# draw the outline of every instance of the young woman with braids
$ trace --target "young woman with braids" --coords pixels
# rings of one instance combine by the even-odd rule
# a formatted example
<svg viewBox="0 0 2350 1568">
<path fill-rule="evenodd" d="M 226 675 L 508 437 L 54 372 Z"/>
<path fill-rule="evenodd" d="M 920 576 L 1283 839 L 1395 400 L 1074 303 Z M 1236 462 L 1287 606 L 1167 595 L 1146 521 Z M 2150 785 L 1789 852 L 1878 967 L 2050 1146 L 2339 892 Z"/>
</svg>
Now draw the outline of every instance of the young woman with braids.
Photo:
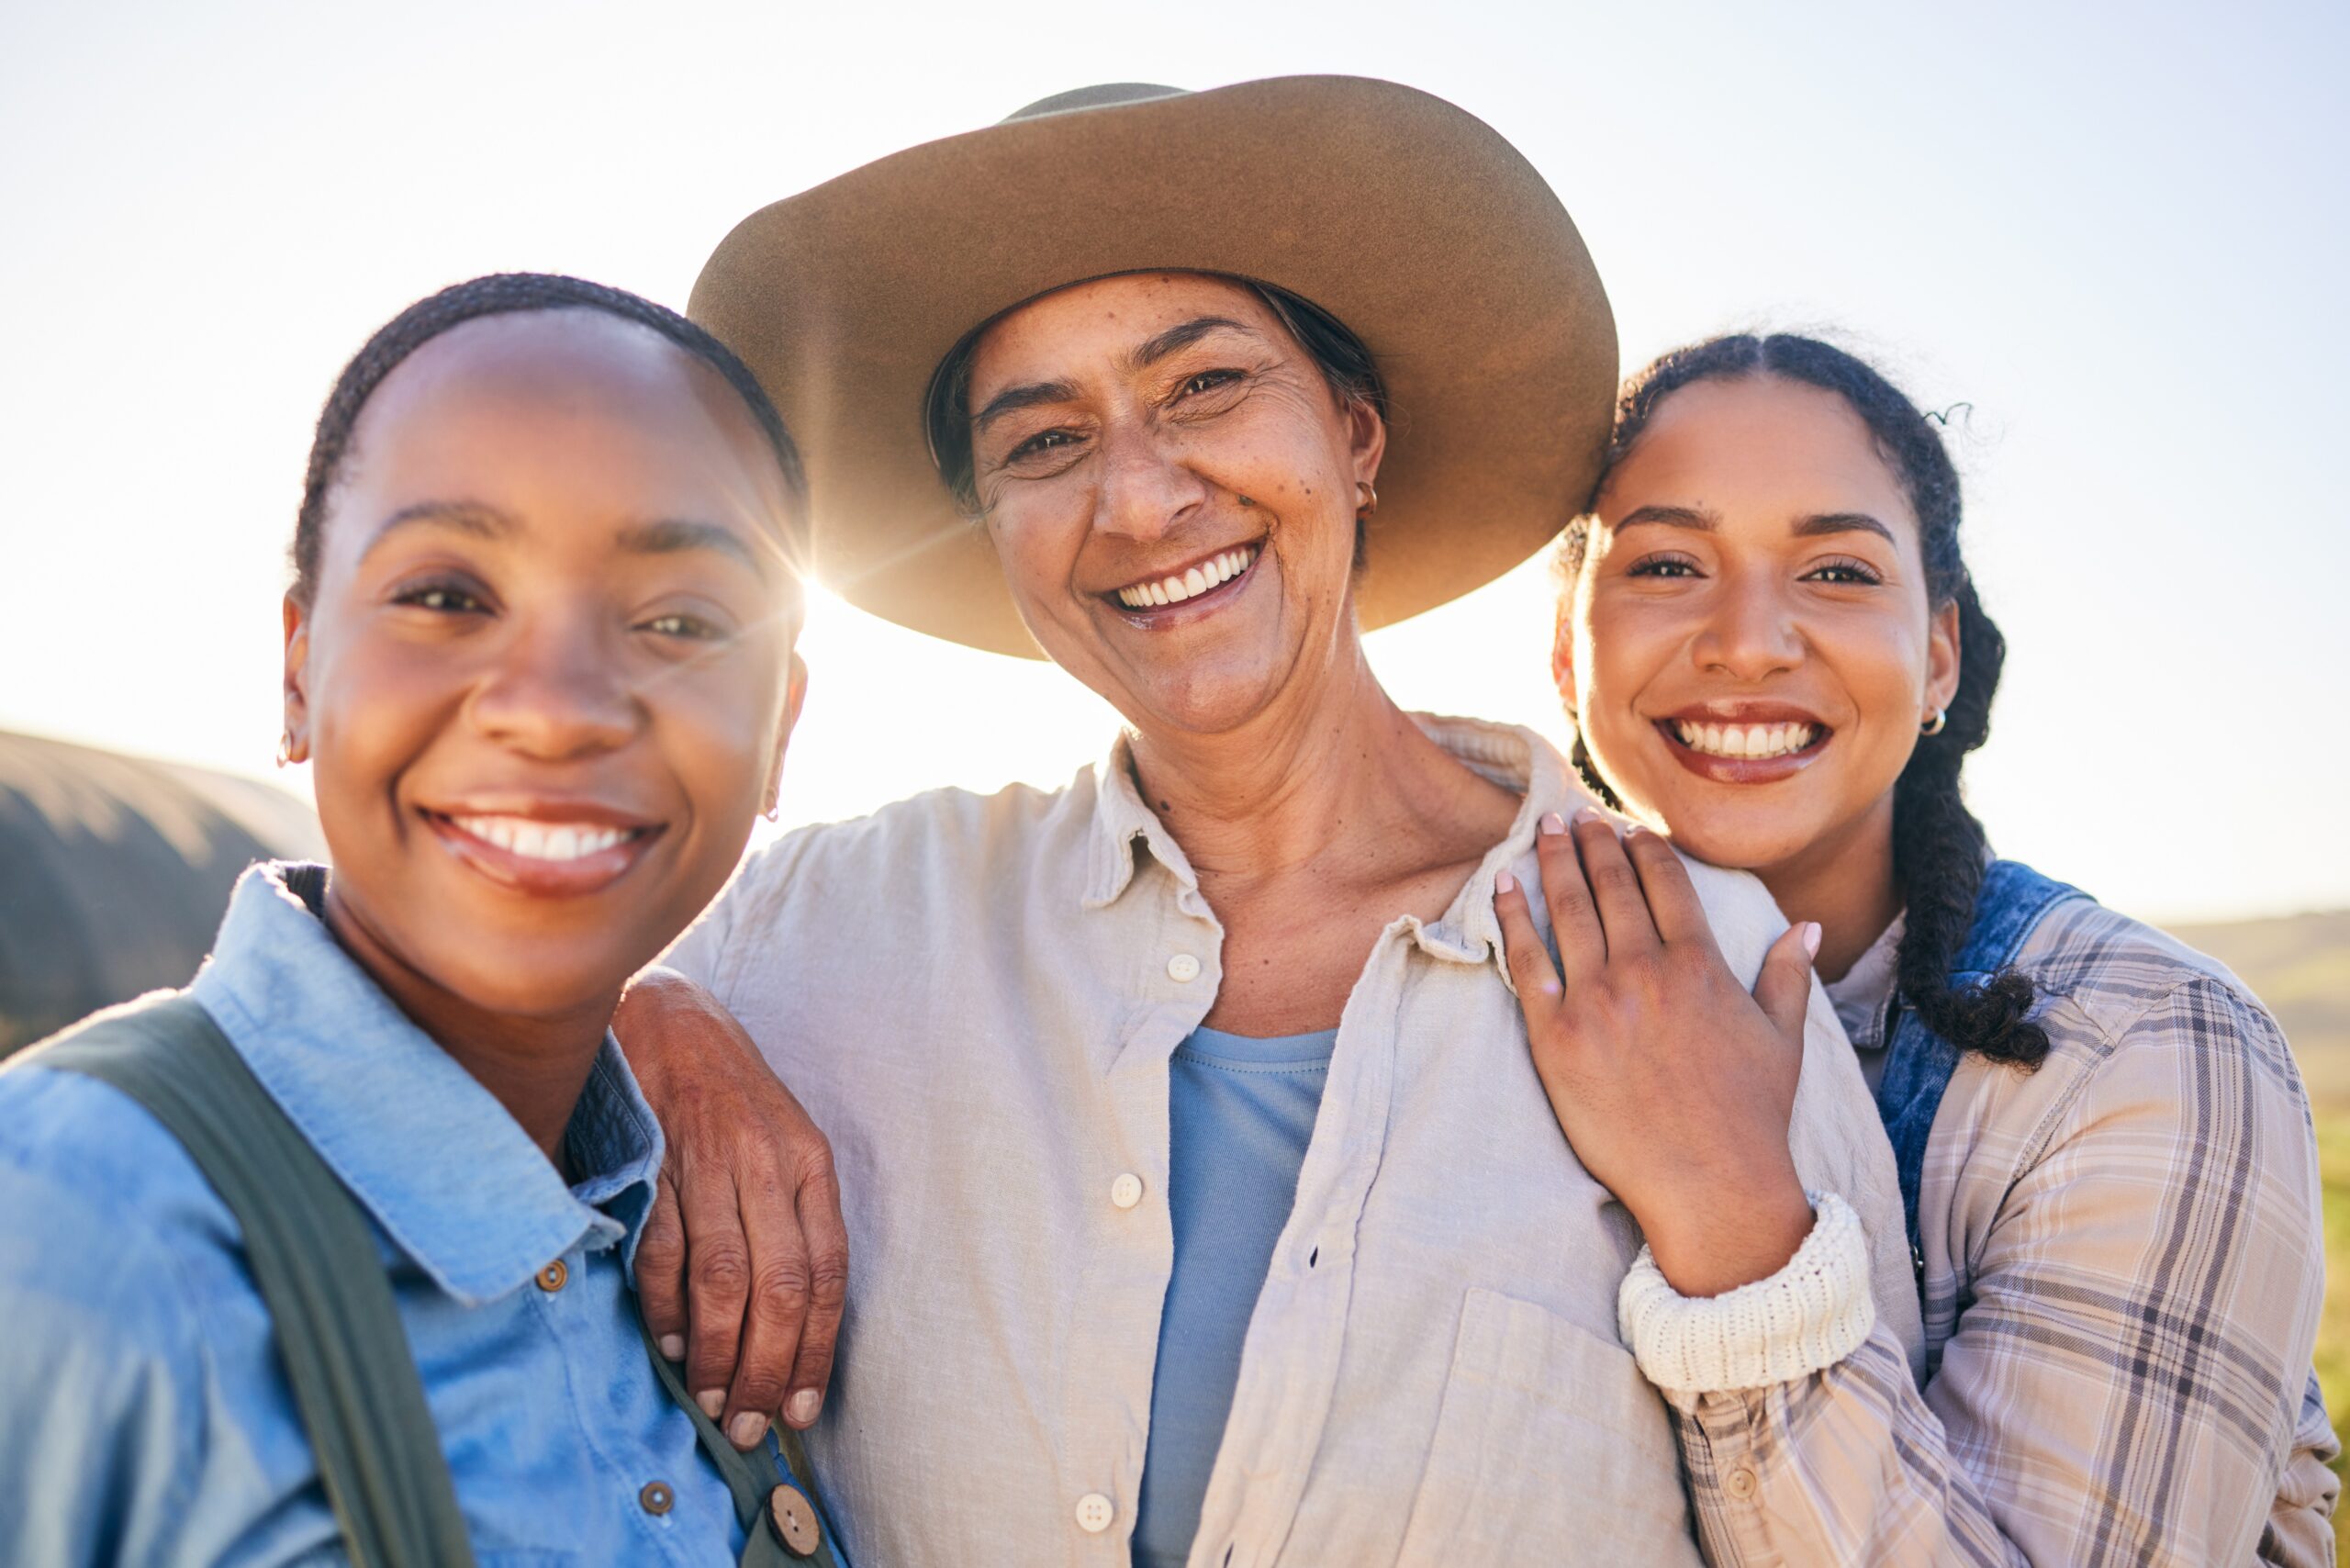
<svg viewBox="0 0 2350 1568">
<path fill-rule="evenodd" d="M 2297 1070 L 2273 1020 L 2223 968 L 2020 864 L 1995 859 L 1960 792 L 1963 758 L 1984 741 L 2005 650 L 1961 559 L 1959 481 L 1933 423 L 1871 366 L 1805 337 L 1730 336 L 1668 353 L 1628 386 L 1594 510 L 1568 534 L 1554 666 L 1588 783 L 1630 821 L 1548 822 L 1539 850 L 1556 968 L 1522 889 L 1496 898 L 1538 1070 L 1576 1153 L 1646 1226 L 1672 1200 L 1666 1148 L 1703 1141 L 1728 1168 L 1754 1171 L 1748 1232 L 1785 1266 L 1759 1279 L 1643 1253 L 1620 1294 L 1622 1332 L 1672 1409 L 1707 1553 L 1715 1563 L 2330 1563 L 2335 1446 L 2310 1370 L 2323 1269 L 2313 1137 Z M 1875 1320 L 1852 1213 L 1836 1194 L 1803 1192 L 1783 1150 L 1797 1054 L 1759 1055 L 1720 1009 L 1752 1006 L 1797 1031 L 1807 1010 L 1800 982 L 1727 996 L 1675 851 L 1758 874 L 1793 921 L 1859 1054 L 1897 1155 L 1928 1335 L 1919 1368 Z"/>
</svg>

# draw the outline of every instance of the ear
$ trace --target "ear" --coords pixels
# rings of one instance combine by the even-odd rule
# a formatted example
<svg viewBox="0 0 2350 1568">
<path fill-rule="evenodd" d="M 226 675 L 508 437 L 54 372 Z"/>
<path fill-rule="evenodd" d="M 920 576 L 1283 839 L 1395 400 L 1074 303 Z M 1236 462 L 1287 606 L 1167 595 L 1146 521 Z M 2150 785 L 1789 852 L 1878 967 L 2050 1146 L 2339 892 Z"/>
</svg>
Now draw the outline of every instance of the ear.
<svg viewBox="0 0 2350 1568">
<path fill-rule="evenodd" d="M 797 725 L 803 707 L 809 678 L 808 669 L 800 655 L 795 650 L 790 656 L 786 686 L 784 710 L 764 795 L 764 812 L 774 812 L 778 807 L 783 767 L 790 737 Z"/>
<path fill-rule="evenodd" d="M 1936 711 L 1947 710 L 1955 696 L 1961 678 L 1960 609 L 1954 599 L 1934 611 L 1930 618 L 1927 679 L 1923 710 L 1919 716 L 1921 723 Z"/>
<path fill-rule="evenodd" d="M 307 688 L 307 666 L 311 635 L 308 612 L 290 591 L 283 598 L 282 611 L 285 641 L 284 658 L 284 734 L 286 762 L 305 763 L 309 759 L 308 705 Z"/>
<path fill-rule="evenodd" d="M 1383 460 L 1387 431 L 1384 420 L 1370 403 L 1358 399 L 1347 404 L 1354 480 L 1360 483 L 1374 483 Z"/>
<path fill-rule="evenodd" d="M 1572 593 L 1562 588 L 1555 597 L 1554 616 L 1554 633 L 1550 661 L 1554 685 L 1561 703 L 1571 720 L 1576 718 L 1575 675 L 1573 665 Z"/>
</svg>

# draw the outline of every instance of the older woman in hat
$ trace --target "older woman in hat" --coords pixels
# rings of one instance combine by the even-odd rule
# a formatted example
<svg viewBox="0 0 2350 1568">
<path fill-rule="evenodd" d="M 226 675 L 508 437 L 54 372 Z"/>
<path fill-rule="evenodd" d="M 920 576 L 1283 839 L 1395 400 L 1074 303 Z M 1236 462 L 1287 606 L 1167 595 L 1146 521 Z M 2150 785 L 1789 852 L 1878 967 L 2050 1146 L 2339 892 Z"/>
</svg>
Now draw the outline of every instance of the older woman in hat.
<svg viewBox="0 0 2350 1568">
<path fill-rule="evenodd" d="M 1779 1151 L 1738 1168 L 1693 1140 L 1631 1182 L 1586 1169 L 1559 1137 L 1533 1071 L 1493 908 L 1496 886 L 1536 876 L 1535 840 L 1587 804 L 1556 754 L 1528 731 L 1402 713 L 1369 668 L 1360 631 L 1441 603 L 1525 559 L 1583 501 L 1606 440 L 1616 369 L 1611 318 L 1577 233 L 1539 176 L 1493 131 L 1449 104 L 1383 83 L 1305 77 L 1191 95 L 1122 87 L 1052 99 L 993 129 L 901 152 L 753 216 L 719 248 L 692 308 L 754 365 L 807 442 L 822 579 L 880 615 L 982 648 L 1050 657 L 1119 709 L 1126 730 L 1063 790 L 940 791 L 789 837 L 756 858 L 672 959 L 688 978 L 641 984 L 619 1026 L 684 1148 L 723 1148 L 728 1117 L 805 1137 L 799 1104 L 831 1134 L 855 1258 L 839 1379 L 811 1440 L 857 1556 L 880 1562 L 1505 1563 L 1554 1554 L 1652 1564 L 1695 1560 L 1669 1416 L 1617 1339 L 1617 1289 L 1642 1242 L 1693 1299 L 1738 1290 L 1786 1362 L 1841 1355 L 1881 1315 L 1906 1346 L 1919 1341 L 1895 1171 L 1857 1069 L 1827 1007 L 1809 1009 L 1807 941 L 1742 875 L 1691 870 L 1720 956 L 1691 974 L 1718 1026 L 1712 1071 L 1687 1085 L 1707 1117 L 1776 1119 Z M 724 1406 L 742 1296 L 705 1292 L 690 1327 L 701 1384 Z M 738 1257 L 727 1178 L 709 1163 L 682 1176 L 692 1248 Z M 1826 1257 L 1858 1253 L 1873 1263 L 1876 1294 L 1822 1316 L 1804 1286 Z M 1720 1313 L 1691 1312 L 1692 1354 L 1723 1331 Z M 803 1366 L 786 1415 L 805 1425 L 817 1396 Z"/>
</svg>

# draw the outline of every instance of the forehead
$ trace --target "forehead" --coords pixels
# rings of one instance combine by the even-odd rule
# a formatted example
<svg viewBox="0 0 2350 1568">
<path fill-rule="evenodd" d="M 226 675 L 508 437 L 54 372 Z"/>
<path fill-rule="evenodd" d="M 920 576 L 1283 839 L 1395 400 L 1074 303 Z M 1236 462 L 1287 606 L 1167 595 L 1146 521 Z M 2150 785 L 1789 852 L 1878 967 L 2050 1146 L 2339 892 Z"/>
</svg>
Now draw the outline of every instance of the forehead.
<svg viewBox="0 0 2350 1568">
<path fill-rule="evenodd" d="M 1666 397 L 1628 454 L 1607 476 L 1599 502 L 1602 517 L 1617 518 L 1642 505 L 1700 507 L 1729 521 L 1780 521 L 1790 516 L 1841 511 L 1864 512 L 1914 535 L 1917 522 L 1906 491 L 1861 418 L 1842 398 L 1827 390 L 1766 375 L 1729 381 L 1700 381 Z"/>
<path fill-rule="evenodd" d="M 782 477 L 762 431 L 739 397 L 715 370 L 650 328 L 598 311 L 576 308 L 515 313 L 466 321 L 419 347 L 386 375 L 357 419 L 343 484 L 352 489 L 480 489 L 508 484 L 538 486 L 568 470 L 579 483 L 557 488 L 606 490 L 615 508 L 651 502 L 658 510 L 689 505 L 697 498 L 735 505 L 781 502 Z"/>
<path fill-rule="evenodd" d="M 1021 381 L 1049 379 L 1080 369 L 1087 359 L 1119 354 L 1166 329 L 1209 315 L 1228 318 L 1278 340 L 1281 328 L 1255 292 L 1225 277 L 1182 272 L 1124 274 L 1070 285 L 1015 308 L 990 324 L 975 346 L 971 368 L 975 401 L 984 401 L 985 387 Z"/>
</svg>

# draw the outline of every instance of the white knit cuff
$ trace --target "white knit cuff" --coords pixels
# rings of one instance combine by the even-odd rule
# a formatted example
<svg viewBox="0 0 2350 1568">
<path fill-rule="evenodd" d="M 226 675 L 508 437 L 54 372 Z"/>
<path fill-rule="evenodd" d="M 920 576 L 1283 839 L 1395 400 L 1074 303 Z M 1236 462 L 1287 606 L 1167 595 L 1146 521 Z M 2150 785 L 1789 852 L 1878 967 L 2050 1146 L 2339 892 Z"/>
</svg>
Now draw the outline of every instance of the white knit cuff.
<svg viewBox="0 0 2350 1568">
<path fill-rule="evenodd" d="M 1857 1215 L 1833 1193 L 1810 1193 L 1816 1224 L 1799 1249 L 1779 1272 L 1712 1298 L 1687 1298 L 1672 1288 L 1644 1246 L 1618 1290 L 1619 1329 L 1649 1380 L 1664 1391 L 1698 1394 L 1760 1388 L 1788 1382 L 1836 1364 L 1863 1343 L 1875 1322 L 1866 1240 Z"/>
</svg>

